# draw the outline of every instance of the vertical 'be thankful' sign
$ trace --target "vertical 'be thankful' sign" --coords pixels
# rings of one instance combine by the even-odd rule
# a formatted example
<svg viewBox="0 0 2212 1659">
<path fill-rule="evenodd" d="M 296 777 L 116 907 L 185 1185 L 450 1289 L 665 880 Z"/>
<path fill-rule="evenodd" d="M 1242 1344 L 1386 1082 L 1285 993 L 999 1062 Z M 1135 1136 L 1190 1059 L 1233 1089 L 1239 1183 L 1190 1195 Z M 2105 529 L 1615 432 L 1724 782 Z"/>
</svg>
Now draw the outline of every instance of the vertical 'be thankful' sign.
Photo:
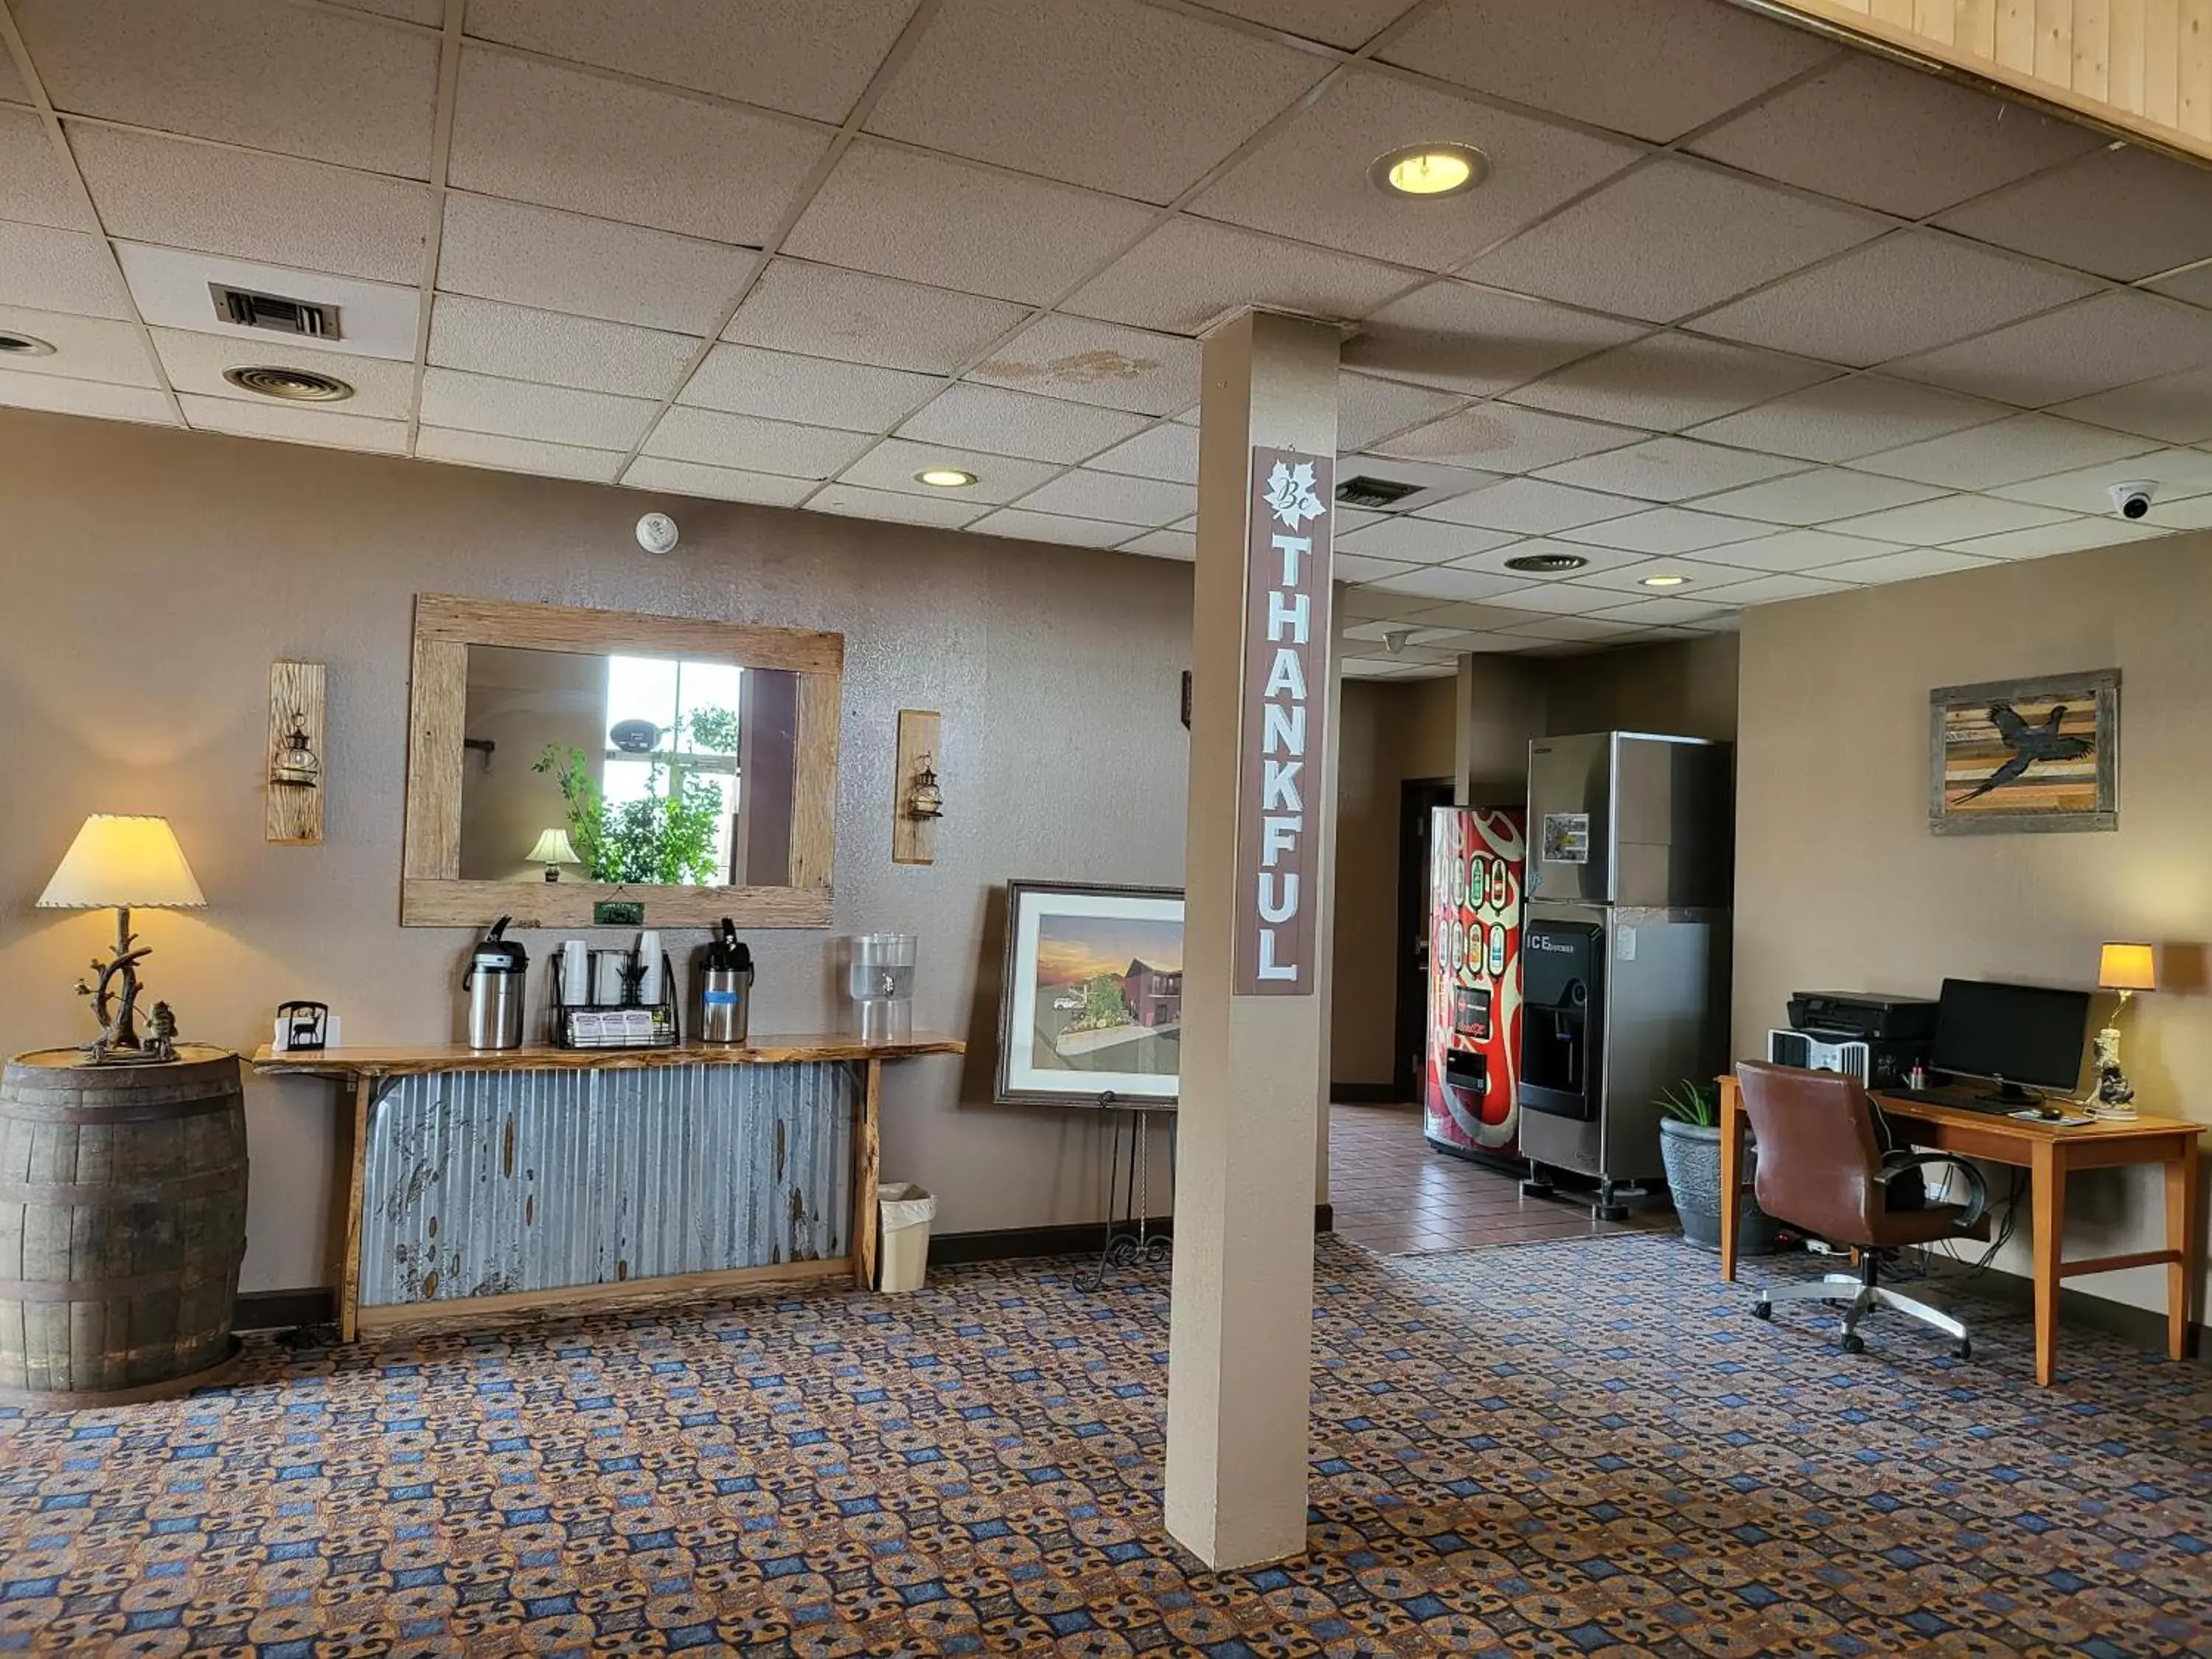
<svg viewBox="0 0 2212 1659">
<path fill-rule="evenodd" d="M 1321 882 L 1319 828 L 1324 809 L 1333 521 L 1333 458 L 1255 447 L 1249 483 L 1243 740 L 1240 769 L 1235 992 L 1239 995 L 1312 994 L 1318 981 L 1316 911 Z"/>
</svg>

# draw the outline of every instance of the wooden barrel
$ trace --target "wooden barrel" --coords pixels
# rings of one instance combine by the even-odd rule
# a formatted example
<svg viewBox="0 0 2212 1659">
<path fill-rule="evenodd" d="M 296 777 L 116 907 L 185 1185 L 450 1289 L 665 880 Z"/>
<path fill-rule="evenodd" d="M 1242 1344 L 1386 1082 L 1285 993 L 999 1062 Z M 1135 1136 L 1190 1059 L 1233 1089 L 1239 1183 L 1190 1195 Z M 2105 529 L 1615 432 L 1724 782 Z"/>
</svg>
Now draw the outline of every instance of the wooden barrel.
<svg viewBox="0 0 2212 1659">
<path fill-rule="evenodd" d="M 222 1049 L 182 1046 L 174 1063 L 94 1067 L 72 1049 L 18 1055 L 0 1073 L 0 1389 L 62 1407 L 158 1397 L 211 1381 L 231 1360 L 234 1304 L 244 1243 L 248 1163 L 238 1057 Z"/>
</svg>

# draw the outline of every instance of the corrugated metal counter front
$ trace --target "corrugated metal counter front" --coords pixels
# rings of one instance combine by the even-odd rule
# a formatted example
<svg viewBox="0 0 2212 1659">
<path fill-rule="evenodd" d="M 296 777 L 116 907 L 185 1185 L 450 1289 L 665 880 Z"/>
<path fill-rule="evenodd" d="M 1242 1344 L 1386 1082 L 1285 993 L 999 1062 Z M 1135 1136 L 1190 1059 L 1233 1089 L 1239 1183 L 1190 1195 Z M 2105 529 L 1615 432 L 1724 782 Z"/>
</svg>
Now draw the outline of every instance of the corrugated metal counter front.
<svg viewBox="0 0 2212 1659">
<path fill-rule="evenodd" d="M 352 1139 L 338 1302 L 341 1334 L 470 1321 L 515 1311 L 562 1311 L 811 1279 L 873 1282 L 881 1064 L 887 1060 L 963 1051 L 957 1040 L 921 1035 L 908 1043 L 870 1048 L 842 1037 L 766 1039 L 744 1049 L 479 1052 L 445 1047 L 256 1054 L 258 1073 L 338 1077 L 352 1083 Z"/>
</svg>

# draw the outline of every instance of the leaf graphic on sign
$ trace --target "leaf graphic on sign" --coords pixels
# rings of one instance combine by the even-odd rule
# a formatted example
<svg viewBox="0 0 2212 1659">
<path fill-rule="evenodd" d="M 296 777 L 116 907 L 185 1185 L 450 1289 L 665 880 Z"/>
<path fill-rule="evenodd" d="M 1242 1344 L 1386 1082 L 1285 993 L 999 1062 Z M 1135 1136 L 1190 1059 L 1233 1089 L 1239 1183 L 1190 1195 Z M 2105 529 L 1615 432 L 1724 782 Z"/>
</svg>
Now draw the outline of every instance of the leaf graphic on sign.
<svg viewBox="0 0 2212 1659">
<path fill-rule="evenodd" d="M 1315 469 L 1312 463 L 1302 462 L 1294 466 L 1279 459 L 1270 472 L 1265 502 L 1284 525 L 1295 532 L 1304 520 L 1321 517 L 1325 508 L 1315 492 Z"/>
</svg>

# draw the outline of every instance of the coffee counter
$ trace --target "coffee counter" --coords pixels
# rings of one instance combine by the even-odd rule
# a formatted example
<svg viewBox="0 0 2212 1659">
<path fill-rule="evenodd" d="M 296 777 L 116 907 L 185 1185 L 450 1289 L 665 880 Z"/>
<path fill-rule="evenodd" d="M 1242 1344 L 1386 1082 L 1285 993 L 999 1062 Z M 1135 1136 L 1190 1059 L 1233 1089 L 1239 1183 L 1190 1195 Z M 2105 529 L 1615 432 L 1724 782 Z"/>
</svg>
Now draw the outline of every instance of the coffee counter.
<svg viewBox="0 0 2212 1659">
<path fill-rule="evenodd" d="M 503 1314 L 649 1304 L 724 1290 L 842 1279 L 866 1289 L 875 1279 L 882 1066 L 888 1062 L 965 1052 L 960 1039 L 921 1032 L 904 1042 L 867 1045 L 848 1035 L 766 1036 L 740 1048 L 474 1050 L 463 1046 L 360 1047 L 253 1055 L 258 1074 L 331 1077 L 349 1091 L 338 1251 L 338 1320 L 342 1335 L 470 1322 Z"/>
</svg>

